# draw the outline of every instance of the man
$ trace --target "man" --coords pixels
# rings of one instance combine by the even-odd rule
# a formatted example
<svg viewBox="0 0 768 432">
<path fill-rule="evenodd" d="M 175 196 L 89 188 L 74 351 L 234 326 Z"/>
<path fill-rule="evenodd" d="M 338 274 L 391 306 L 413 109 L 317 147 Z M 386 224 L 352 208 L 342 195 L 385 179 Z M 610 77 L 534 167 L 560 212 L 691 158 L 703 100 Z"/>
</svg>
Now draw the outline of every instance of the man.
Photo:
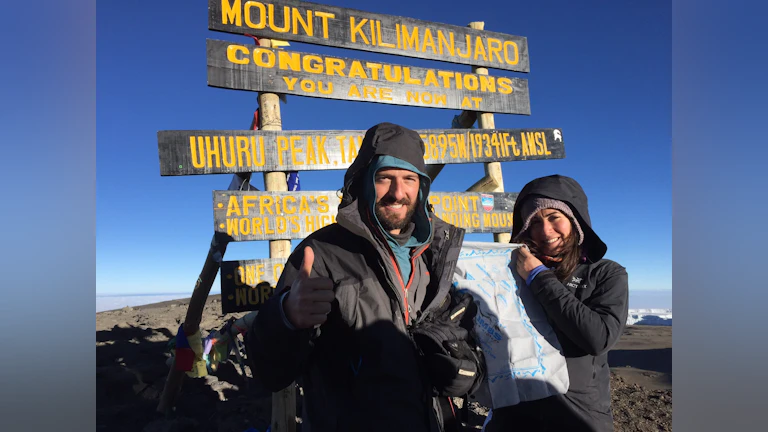
<svg viewBox="0 0 768 432">
<path fill-rule="evenodd" d="M 431 181 L 424 173 L 424 143 L 415 131 L 384 122 L 367 130 L 358 155 L 346 174 L 336 223 L 310 234 L 290 256 L 272 298 L 263 305 L 248 335 L 247 348 L 257 377 L 272 391 L 278 391 L 298 379 L 304 390 L 302 425 L 303 431 L 442 431 L 455 424 L 447 396 L 459 396 L 475 390 L 483 376 L 482 360 L 475 355 L 468 332 L 472 317 L 471 296 L 451 292 L 452 277 L 465 231 L 438 219 L 428 210 L 427 201 Z"/>
</svg>

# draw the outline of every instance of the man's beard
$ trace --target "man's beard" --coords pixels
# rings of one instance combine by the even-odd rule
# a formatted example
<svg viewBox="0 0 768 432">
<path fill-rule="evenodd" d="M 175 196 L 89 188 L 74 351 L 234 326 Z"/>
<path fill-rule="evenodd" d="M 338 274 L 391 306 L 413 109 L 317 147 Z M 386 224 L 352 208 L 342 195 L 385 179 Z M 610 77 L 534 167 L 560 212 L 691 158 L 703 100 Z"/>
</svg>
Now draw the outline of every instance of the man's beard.
<svg viewBox="0 0 768 432">
<path fill-rule="evenodd" d="M 406 227 L 410 223 L 416 208 L 416 203 L 411 203 L 409 199 L 405 198 L 399 201 L 390 200 L 386 201 L 383 199 L 376 203 L 375 208 L 375 213 L 383 229 L 388 232 L 395 230 L 401 230 Z M 407 210 L 405 215 L 401 220 L 397 214 L 388 214 L 384 208 L 392 204 L 402 204 L 406 206 Z"/>
</svg>

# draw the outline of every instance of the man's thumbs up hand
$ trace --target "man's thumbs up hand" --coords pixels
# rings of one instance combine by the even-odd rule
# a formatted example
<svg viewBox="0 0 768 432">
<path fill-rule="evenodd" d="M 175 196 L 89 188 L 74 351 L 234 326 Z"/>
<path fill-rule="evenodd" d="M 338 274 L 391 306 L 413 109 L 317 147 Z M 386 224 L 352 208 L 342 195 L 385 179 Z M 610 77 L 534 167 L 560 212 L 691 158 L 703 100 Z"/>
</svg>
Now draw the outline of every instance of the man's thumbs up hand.
<svg viewBox="0 0 768 432">
<path fill-rule="evenodd" d="M 335 296 L 333 289 L 333 282 L 327 277 L 311 277 L 314 260 L 314 251 L 308 246 L 303 250 L 304 255 L 300 266 L 298 276 L 294 281 L 288 294 L 284 300 L 283 309 L 290 323 L 298 329 L 312 328 L 325 322 Z"/>
</svg>

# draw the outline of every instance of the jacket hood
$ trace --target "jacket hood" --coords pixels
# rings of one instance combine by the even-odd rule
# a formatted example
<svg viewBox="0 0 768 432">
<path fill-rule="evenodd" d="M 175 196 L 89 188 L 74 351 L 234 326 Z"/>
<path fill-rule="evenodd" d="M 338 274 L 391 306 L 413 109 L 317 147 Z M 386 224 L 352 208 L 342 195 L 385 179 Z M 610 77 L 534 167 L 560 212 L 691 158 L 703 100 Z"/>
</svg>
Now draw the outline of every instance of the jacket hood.
<svg viewBox="0 0 768 432">
<path fill-rule="evenodd" d="M 424 161 L 425 146 L 420 136 L 415 131 L 390 123 L 380 123 L 367 130 L 357 156 L 348 169 L 344 177 L 344 185 L 342 189 L 342 199 L 338 209 L 340 210 L 360 198 L 364 184 L 362 180 L 367 168 L 376 156 L 391 156 L 402 160 L 414 166 L 421 175 L 427 170 Z"/>
<path fill-rule="evenodd" d="M 584 233 L 584 242 L 582 246 L 589 261 L 596 262 L 603 258 L 607 250 L 607 246 L 599 237 L 592 228 L 588 208 L 588 199 L 581 186 L 572 178 L 560 175 L 553 175 L 536 179 L 526 184 L 517 197 L 513 211 L 513 228 L 511 236 L 515 238 L 523 227 L 523 217 L 521 210 L 524 202 L 531 197 L 545 197 L 565 202 L 573 212 Z"/>
</svg>

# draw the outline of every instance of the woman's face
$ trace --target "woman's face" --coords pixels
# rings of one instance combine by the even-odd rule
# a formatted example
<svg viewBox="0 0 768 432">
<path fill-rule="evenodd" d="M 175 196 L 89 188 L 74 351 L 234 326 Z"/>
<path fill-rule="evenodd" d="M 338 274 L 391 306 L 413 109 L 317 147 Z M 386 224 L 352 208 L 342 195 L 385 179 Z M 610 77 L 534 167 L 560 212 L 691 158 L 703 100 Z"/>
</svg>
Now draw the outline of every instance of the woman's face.
<svg viewBox="0 0 768 432">
<path fill-rule="evenodd" d="M 553 209 L 543 209 L 534 214 L 529 226 L 531 240 L 535 243 L 539 251 L 545 255 L 551 256 L 555 256 L 562 252 L 566 239 L 572 234 L 572 227 L 570 219 L 560 211 Z"/>
</svg>

